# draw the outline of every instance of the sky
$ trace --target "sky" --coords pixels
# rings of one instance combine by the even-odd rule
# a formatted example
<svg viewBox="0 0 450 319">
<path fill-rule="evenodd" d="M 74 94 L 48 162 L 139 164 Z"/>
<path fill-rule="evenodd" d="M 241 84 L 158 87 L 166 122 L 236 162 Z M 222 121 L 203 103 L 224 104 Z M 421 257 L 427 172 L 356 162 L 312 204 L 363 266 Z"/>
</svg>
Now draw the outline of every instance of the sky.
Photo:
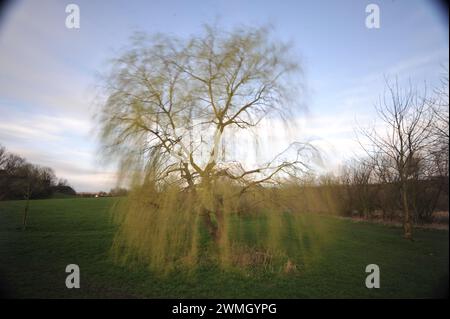
<svg viewBox="0 0 450 319">
<path fill-rule="evenodd" d="M 220 0 L 162 1 L 76 0 L 68 1 L 46 0 L 34 1 L 11 1 L 2 14 L 0 22 L 0 143 L 12 152 L 18 153 L 32 163 L 52 167 L 58 177 L 66 178 L 78 192 L 108 190 L 116 185 L 115 165 L 101 161 L 94 117 L 96 110 L 95 88 L 110 59 L 127 45 L 129 37 L 136 31 L 163 33 L 184 37 L 200 33 L 204 24 L 216 24 L 226 30 L 239 26 L 260 26 L 271 25 L 277 38 L 292 43 L 294 53 L 302 67 L 305 89 L 301 98 L 308 110 L 294 120 L 298 125 L 294 134 L 296 140 L 310 141 L 323 150 L 325 164 L 329 169 L 362 152 L 355 138 L 355 126 L 372 125 L 375 117 L 373 107 L 383 90 L 384 77 L 398 77 L 399 81 L 432 87 L 438 83 L 439 77 L 449 60 L 448 17 L 441 13 L 442 8 L 432 1 L 404 0 L 371 1 L 355 0 L 279 1 Z M 72 2 L 80 7 L 80 29 L 68 29 L 65 25 L 67 14 L 64 9 Z M 380 7 L 380 28 L 370 29 L 366 27 L 366 6 L 373 3 Z"/>
</svg>

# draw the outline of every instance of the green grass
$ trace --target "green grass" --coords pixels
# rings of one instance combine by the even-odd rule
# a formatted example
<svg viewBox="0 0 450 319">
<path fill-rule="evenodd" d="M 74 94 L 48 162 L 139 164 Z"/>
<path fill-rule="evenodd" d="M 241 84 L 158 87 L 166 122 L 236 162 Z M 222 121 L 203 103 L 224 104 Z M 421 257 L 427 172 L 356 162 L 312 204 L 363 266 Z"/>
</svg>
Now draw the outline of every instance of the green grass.
<svg viewBox="0 0 450 319">
<path fill-rule="evenodd" d="M 214 298 L 394 298 L 412 297 L 416 298 L 445 297 L 448 292 L 448 260 L 449 244 L 448 231 L 426 230 L 416 230 L 414 242 L 404 241 L 401 236 L 401 229 L 366 223 L 357 223 L 330 217 L 319 217 L 332 237 L 317 253 L 313 263 L 300 271 L 288 274 L 258 271 L 251 273 L 222 270 L 213 265 L 203 265 L 193 273 L 176 272 L 164 277 L 153 274 L 144 265 L 133 268 L 120 266 L 112 262 L 109 252 L 116 227 L 111 221 L 109 209 L 116 199 L 112 198 L 89 198 L 85 199 L 65 199 L 37 200 L 31 202 L 28 228 L 25 232 L 20 229 L 24 201 L 0 202 L 0 289 L 10 297 L 31 298 Z M 81 271 L 81 289 L 69 289 L 65 288 L 65 266 L 71 263 L 79 264 Z M 381 271 L 381 289 L 367 289 L 364 284 L 366 275 L 365 266 L 372 263 L 379 264 Z"/>
</svg>

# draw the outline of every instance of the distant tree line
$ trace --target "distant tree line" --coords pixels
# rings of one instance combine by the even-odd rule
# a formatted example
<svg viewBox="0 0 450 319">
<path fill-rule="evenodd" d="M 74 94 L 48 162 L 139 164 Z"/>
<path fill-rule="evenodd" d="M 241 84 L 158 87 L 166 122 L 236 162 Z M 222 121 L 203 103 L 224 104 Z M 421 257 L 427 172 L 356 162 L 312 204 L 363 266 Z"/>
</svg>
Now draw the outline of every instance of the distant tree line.
<svg viewBox="0 0 450 319">
<path fill-rule="evenodd" d="M 108 196 L 114 197 L 118 197 L 127 196 L 129 191 L 128 190 L 128 189 L 120 187 L 116 187 L 114 188 L 113 188 L 109 191 Z"/>
<path fill-rule="evenodd" d="M 399 181 L 382 182 L 372 167 L 355 159 L 347 163 L 339 174 L 333 174 L 317 176 L 313 176 L 308 180 L 286 186 L 281 192 L 285 196 L 291 196 L 292 211 L 304 211 L 316 213 L 330 214 L 367 219 L 374 219 L 388 221 L 402 221 L 402 204 Z M 435 219 L 434 213 L 438 211 L 448 211 L 449 207 L 448 186 L 448 176 L 436 176 L 425 179 L 418 179 L 409 181 L 410 190 L 407 199 L 410 204 L 411 222 L 415 224 L 432 223 Z"/>
<path fill-rule="evenodd" d="M 53 169 L 30 163 L 25 159 L 19 155 L 7 152 L 6 148 L 0 145 L 0 200 L 25 199 L 36 199 L 49 198 L 56 193 L 68 195 L 76 195 L 75 191 L 68 183 L 66 179 L 57 179 Z"/>
<path fill-rule="evenodd" d="M 109 192 L 102 191 L 96 192 L 81 192 L 77 193 L 78 198 L 79 197 L 87 198 L 94 197 L 123 197 L 128 195 L 129 191 L 128 189 L 120 187 L 114 187 L 116 188 L 111 188 Z"/>
</svg>

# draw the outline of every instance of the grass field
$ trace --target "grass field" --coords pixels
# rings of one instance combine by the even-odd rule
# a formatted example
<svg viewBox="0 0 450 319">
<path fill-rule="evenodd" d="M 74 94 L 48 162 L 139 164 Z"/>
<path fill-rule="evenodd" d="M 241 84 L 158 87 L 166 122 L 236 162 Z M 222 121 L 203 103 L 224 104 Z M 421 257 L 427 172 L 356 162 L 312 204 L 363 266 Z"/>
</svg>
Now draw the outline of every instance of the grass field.
<svg viewBox="0 0 450 319">
<path fill-rule="evenodd" d="M 142 265 L 131 269 L 112 262 L 109 252 L 116 227 L 111 221 L 109 209 L 116 199 L 110 198 L 89 198 L 85 199 L 65 199 L 37 200 L 31 202 L 28 228 L 25 232 L 20 229 L 24 201 L 14 201 L 0 202 L 0 282 L 2 293 L 9 297 L 30 298 L 336 298 L 391 298 L 412 297 L 416 298 L 445 297 L 448 292 L 448 264 L 449 242 L 448 231 L 430 230 L 417 230 L 415 242 L 402 240 L 400 228 L 364 223 L 358 223 L 331 217 L 321 217 L 328 230 L 336 234 L 332 241 L 322 247 L 313 265 L 301 271 L 287 274 L 258 272 L 250 274 L 222 270 L 212 265 L 202 265 L 192 274 L 177 272 L 164 277 L 153 274 Z M 65 266 L 71 263 L 79 264 L 81 272 L 81 289 L 69 289 L 65 288 Z M 366 275 L 365 266 L 371 263 L 379 264 L 381 272 L 381 289 L 367 289 L 364 284 Z"/>
</svg>

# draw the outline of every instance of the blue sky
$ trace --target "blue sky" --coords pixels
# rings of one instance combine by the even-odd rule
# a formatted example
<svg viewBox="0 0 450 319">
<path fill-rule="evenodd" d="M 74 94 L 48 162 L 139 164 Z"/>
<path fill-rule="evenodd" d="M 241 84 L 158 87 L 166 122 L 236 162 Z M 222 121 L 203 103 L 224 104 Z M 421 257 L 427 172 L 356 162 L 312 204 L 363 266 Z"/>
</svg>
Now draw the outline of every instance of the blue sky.
<svg viewBox="0 0 450 319">
<path fill-rule="evenodd" d="M 374 121 L 373 105 L 383 90 L 383 76 L 398 76 L 401 81 L 411 80 L 420 85 L 426 82 L 429 87 L 437 84 L 443 65 L 448 65 L 449 48 L 448 37 L 448 21 L 431 1 L 396 0 L 376 1 L 351 0 L 285 1 L 215 1 L 211 0 L 181 1 L 98 1 L 61 1 L 13 1 L 0 24 L 0 142 L 11 151 L 19 153 L 32 162 L 54 168 L 58 176 L 66 178 L 79 191 L 107 190 L 115 184 L 114 166 L 99 162 L 93 117 L 95 110 L 93 89 L 97 83 L 97 75 L 105 70 L 109 58 L 126 45 L 129 37 L 134 31 L 163 32 L 184 37 L 200 32 L 204 23 L 216 23 L 225 29 L 243 25 L 256 26 L 272 24 L 276 36 L 283 40 L 292 42 L 294 51 L 303 68 L 307 90 L 302 98 L 309 110 L 297 119 L 298 127 L 294 138 L 301 140 L 311 140 L 324 150 L 326 166 L 334 167 L 359 152 L 354 133 L 354 124 L 369 125 Z M 66 29 L 65 24 L 65 8 L 70 2 L 80 6 L 80 29 Z M 370 2 L 380 6 L 380 29 L 367 29 L 365 25 L 366 14 L 365 9 Z"/>
</svg>

